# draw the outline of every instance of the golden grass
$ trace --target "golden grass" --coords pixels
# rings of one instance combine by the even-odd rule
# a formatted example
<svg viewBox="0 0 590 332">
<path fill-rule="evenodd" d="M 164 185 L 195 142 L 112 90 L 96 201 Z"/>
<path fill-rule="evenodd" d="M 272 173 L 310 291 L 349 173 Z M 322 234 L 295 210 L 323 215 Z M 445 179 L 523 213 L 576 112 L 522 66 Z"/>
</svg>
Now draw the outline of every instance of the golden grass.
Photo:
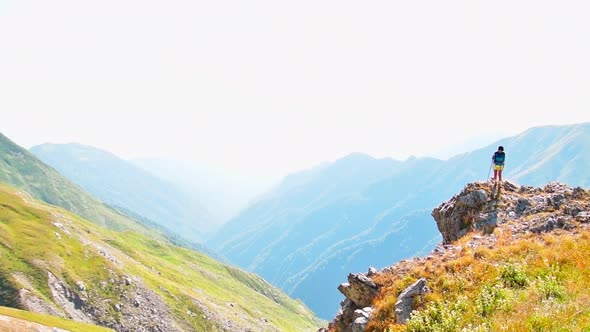
<svg viewBox="0 0 590 332">
<path fill-rule="evenodd" d="M 423 312 L 437 303 L 447 302 L 448 307 L 465 301 L 465 310 L 461 310 L 456 328 L 469 330 L 502 331 L 526 332 L 533 331 L 590 331 L 590 269 L 588 261 L 590 257 L 590 231 L 581 231 L 576 234 L 559 234 L 527 235 L 514 240 L 512 234 L 505 230 L 496 230 L 498 242 L 490 248 L 483 246 L 473 249 L 466 246 L 471 236 L 467 236 L 455 243 L 461 250 L 445 253 L 442 257 L 396 271 L 381 274 L 374 279 L 381 287 L 381 291 L 374 303 L 376 313 L 366 331 L 419 331 L 407 326 L 395 324 L 394 307 L 398 293 L 421 276 L 426 278 L 431 292 L 416 301 L 418 311 Z M 428 320 L 436 332 L 438 326 L 444 326 L 444 317 L 439 324 L 435 319 Z"/>
</svg>

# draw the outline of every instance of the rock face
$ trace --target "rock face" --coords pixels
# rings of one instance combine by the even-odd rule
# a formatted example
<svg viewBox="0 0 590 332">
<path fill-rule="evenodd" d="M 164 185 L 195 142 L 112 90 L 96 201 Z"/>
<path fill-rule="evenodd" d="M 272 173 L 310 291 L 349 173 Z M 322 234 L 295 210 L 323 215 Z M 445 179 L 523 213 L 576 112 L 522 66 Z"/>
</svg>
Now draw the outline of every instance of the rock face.
<svg viewBox="0 0 590 332">
<path fill-rule="evenodd" d="M 367 307 L 371 305 L 373 299 L 377 293 L 377 287 L 373 281 L 366 275 L 361 273 L 355 274 L 349 274 L 348 279 L 349 282 L 341 284 L 337 289 L 348 298 L 356 307 L 361 308 Z"/>
<path fill-rule="evenodd" d="M 566 229 L 571 229 L 574 222 L 588 223 L 589 208 L 583 198 L 588 196 L 588 192 L 581 188 L 572 188 L 557 182 L 552 182 L 541 188 L 535 188 L 527 186 L 518 187 L 508 182 L 500 184 L 500 194 L 494 193 L 490 184 L 474 182 L 467 185 L 462 192 L 440 205 L 431 212 L 442 235 L 444 244 L 449 244 L 465 235 L 470 230 L 482 229 L 490 232 L 500 224 L 527 216 L 531 216 L 529 220 L 510 226 L 514 232 L 546 232 L 557 228 Z"/>
<path fill-rule="evenodd" d="M 367 274 L 361 273 L 352 273 L 348 275 L 348 282 L 339 285 L 338 290 L 347 298 L 341 304 L 341 310 L 335 319 L 330 323 L 329 330 L 331 331 L 335 329 L 339 331 L 348 332 L 360 332 L 364 331 L 370 319 L 373 310 L 371 307 L 373 300 L 378 293 L 378 287 L 370 277 L 378 273 L 376 269 L 371 267 Z"/>
<path fill-rule="evenodd" d="M 167 306 L 160 297 L 139 282 L 133 283 L 127 283 L 128 276 L 119 276 L 111 270 L 112 279 L 101 286 L 117 290 L 121 295 L 120 301 L 116 303 L 100 299 L 94 290 L 87 291 L 86 286 L 81 287 L 79 282 L 72 287 L 48 271 L 48 286 L 57 307 L 49 302 L 41 299 L 25 289 L 21 289 L 19 293 L 19 300 L 22 307 L 35 312 L 44 313 L 70 319 L 81 322 L 96 324 L 111 328 L 117 331 L 127 332 L 136 331 L 165 332 L 182 331 L 177 325 L 171 315 Z M 119 314 L 116 319 L 110 312 L 111 308 Z"/>
<path fill-rule="evenodd" d="M 468 231 L 468 230 L 474 223 L 476 215 L 483 210 L 484 207 L 492 201 L 490 193 L 474 183 L 466 186 L 461 193 L 456 195 L 433 210 L 432 215 L 436 222 L 437 226 L 443 237 L 443 241 L 446 245 L 456 240 Z M 496 218 L 490 218 L 487 223 L 494 223 Z"/>
</svg>

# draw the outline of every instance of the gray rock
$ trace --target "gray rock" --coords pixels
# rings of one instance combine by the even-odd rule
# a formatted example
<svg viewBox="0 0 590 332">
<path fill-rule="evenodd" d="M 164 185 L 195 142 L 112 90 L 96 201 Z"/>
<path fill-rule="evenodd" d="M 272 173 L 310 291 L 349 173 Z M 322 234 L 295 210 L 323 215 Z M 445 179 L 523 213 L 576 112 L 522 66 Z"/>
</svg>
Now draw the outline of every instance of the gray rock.
<svg viewBox="0 0 590 332">
<path fill-rule="evenodd" d="M 354 274 L 352 273 L 348 275 L 348 283 L 344 283 L 339 286 L 338 289 L 344 296 L 349 299 L 359 308 L 367 307 L 371 306 L 372 302 L 378 291 L 377 287 L 373 281 L 370 278 L 363 274 Z"/>
<path fill-rule="evenodd" d="M 481 189 L 470 192 L 463 196 L 459 196 L 458 201 L 464 204 L 468 207 L 472 208 L 476 208 L 481 206 L 486 203 L 487 199 L 488 199 L 488 195 L 484 190 Z"/>
<path fill-rule="evenodd" d="M 413 309 L 412 306 L 414 297 L 429 292 L 429 290 L 426 283 L 426 279 L 421 278 L 407 288 L 398 296 L 398 300 L 395 305 L 395 310 L 396 322 L 399 324 L 405 324 L 410 317 L 410 315 Z"/>
<path fill-rule="evenodd" d="M 577 213 L 575 217 L 581 223 L 590 223 L 590 211 L 584 211 Z"/>
<path fill-rule="evenodd" d="M 76 281 L 76 284 L 79 290 L 82 291 L 86 291 L 86 287 L 84 283 L 82 281 L 78 281 L 77 283 Z"/>
<path fill-rule="evenodd" d="M 371 277 L 377 274 L 378 272 L 378 270 L 377 269 L 373 267 L 369 267 L 369 269 L 367 275 L 367 276 Z"/>
<path fill-rule="evenodd" d="M 531 204 L 529 200 L 523 197 L 520 197 L 517 202 L 516 208 L 516 212 L 518 213 L 522 213 L 528 208 L 532 205 Z"/>
<path fill-rule="evenodd" d="M 369 321 L 367 318 L 363 317 L 357 317 L 351 325 L 351 331 L 354 332 L 364 332 L 367 326 Z"/>
</svg>

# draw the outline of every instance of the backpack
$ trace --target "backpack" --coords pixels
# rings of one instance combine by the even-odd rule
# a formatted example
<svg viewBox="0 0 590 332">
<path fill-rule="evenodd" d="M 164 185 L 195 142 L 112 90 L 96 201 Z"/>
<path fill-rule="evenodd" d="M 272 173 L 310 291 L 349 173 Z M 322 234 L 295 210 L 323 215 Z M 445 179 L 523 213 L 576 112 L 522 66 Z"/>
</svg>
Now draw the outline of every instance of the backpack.
<svg viewBox="0 0 590 332">
<path fill-rule="evenodd" d="M 502 165 L 504 163 L 505 159 L 505 153 L 503 152 L 495 152 L 494 155 L 494 163 L 498 165 Z"/>
</svg>

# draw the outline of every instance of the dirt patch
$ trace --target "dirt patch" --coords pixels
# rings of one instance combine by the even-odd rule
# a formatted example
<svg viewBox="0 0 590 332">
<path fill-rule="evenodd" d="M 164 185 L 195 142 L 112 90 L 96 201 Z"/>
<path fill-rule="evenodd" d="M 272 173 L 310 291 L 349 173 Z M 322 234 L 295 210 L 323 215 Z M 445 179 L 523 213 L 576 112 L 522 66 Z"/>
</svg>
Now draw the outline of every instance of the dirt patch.
<svg viewBox="0 0 590 332">
<path fill-rule="evenodd" d="M 53 327 L 49 327 L 39 324 L 20 319 L 2 315 L 0 315 L 0 331 L 11 332 L 67 332 L 70 330 L 65 330 Z"/>
</svg>

